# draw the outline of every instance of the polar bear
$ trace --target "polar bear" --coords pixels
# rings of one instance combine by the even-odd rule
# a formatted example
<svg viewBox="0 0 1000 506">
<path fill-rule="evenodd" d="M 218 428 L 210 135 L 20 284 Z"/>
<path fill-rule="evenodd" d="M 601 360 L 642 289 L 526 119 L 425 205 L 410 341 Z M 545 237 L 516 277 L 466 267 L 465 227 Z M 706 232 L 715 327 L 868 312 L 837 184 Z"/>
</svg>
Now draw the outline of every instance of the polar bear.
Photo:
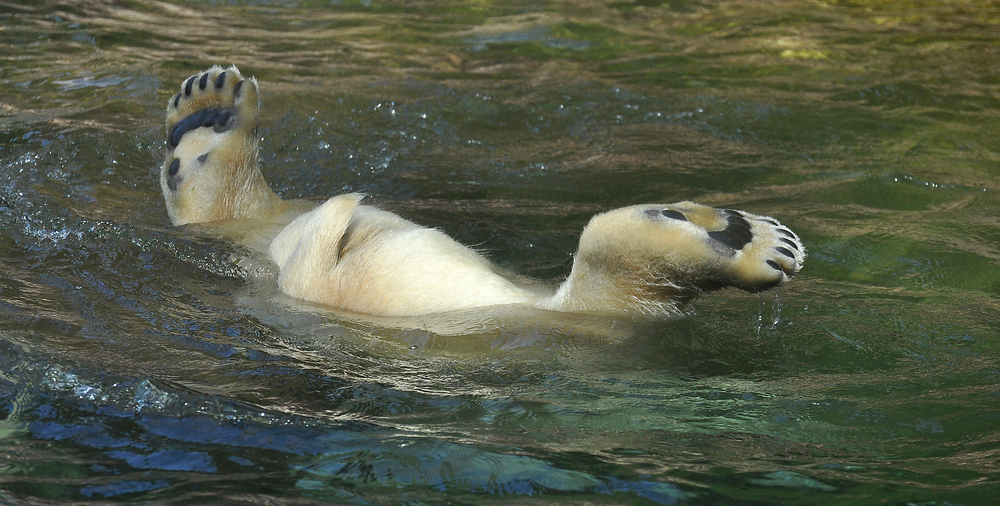
<svg viewBox="0 0 1000 506">
<path fill-rule="evenodd" d="M 166 116 L 167 152 L 159 175 L 167 211 L 173 225 L 213 224 L 229 238 L 252 246 L 269 256 L 277 267 L 279 289 L 289 295 L 311 302 L 372 316 L 412 316 L 500 305 L 523 305 L 545 310 L 624 315 L 677 315 L 680 306 L 702 293 L 731 285 L 755 293 L 784 284 L 801 269 L 806 252 L 798 236 L 774 219 L 734 210 L 722 210 L 689 202 L 638 205 L 613 210 L 593 217 L 582 233 L 570 275 L 557 287 L 545 290 L 534 284 L 519 283 L 492 265 L 486 258 L 435 229 L 423 227 L 389 212 L 363 204 L 364 195 L 348 194 L 335 197 L 318 206 L 304 201 L 285 201 L 275 194 L 264 180 L 258 161 L 259 90 L 255 78 L 244 78 L 236 67 L 215 66 L 183 81 L 180 91 L 169 99 Z"/>
</svg>

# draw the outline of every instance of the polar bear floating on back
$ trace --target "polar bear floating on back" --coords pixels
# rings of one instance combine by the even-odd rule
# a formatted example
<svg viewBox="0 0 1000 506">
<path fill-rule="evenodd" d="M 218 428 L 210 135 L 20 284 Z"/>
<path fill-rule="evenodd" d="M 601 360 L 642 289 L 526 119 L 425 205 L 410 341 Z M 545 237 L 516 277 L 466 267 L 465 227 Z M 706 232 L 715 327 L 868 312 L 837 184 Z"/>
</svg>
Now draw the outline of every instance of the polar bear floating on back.
<svg viewBox="0 0 1000 506">
<path fill-rule="evenodd" d="M 801 269 L 806 250 L 796 235 L 772 218 L 731 210 L 721 210 L 688 202 L 640 205 L 616 209 L 593 217 L 582 233 L 570 275 L 557 289 L 547 291 L 519 284 L 500 273 L 488 260 L 437 230 L 419 226 L 392 213 L 362 204 L 362 194 L 335 196 L 319 206 L 303 201 L 284 201 L 268 187 L 258 165 L 259 92 L 255 78 L 244 79 L 236 67 L 215 67 L 186 79 L 168 104 L 166 119 L 168 146 L 160 177 L 168 214 L 174 225 L 209 223 L 221 225 L 228 235 L 262 247 L 278 267 L 278 285 L 283 292 L 300 299 L 360 313 L 384 316 L 411 316 L 490 306 L 514 304 L 556 311 L 656 315 L 676 314 L 679 306 L 701 293 L 732 285 L 754 293 L 784 284 Z"/>
</svg>

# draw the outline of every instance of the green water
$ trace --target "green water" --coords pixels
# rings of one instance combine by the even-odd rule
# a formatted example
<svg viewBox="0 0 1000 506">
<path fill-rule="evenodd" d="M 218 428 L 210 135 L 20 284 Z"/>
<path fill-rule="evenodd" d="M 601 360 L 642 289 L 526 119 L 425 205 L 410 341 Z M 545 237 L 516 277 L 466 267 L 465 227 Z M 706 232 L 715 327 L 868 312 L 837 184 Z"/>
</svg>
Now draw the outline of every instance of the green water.
<svg viewBox="0 0 1000 506">
<path fill-rule="evenodd" d="M 1000 120 L 1000 4 L 988 2 L 453 1 L 435 2 L 332 1 L 162 2 L 144 0 L 0 4 L 0 503 L 465 504 L 497 503 L 728 504 L 991 504 L 1000 494 Z M 590 320 L 496 325 L 490 312 L 456 315 L 431 327 L 465 330 L 444 333 L 364 320 L 303 304 L 278 294 L 265 275 L 233 266 L 238 249 L 192 230 L 169 227 L 156 176 L 164 148 L 163 109 L 182 79 L 214 63 L 234 63 L 260 80 L 263 97 L 262 160 L 266 177 L 283 197 L 317 200 L 346 191 L 365 191 L 380 205 L 474 245 L 505 268 L 553 283 L 567 274 L 578 233 L 592 214 L 621 205 L 688 199 L 777 217 L 802 237 L 810 253 L 801 275 L 779 292 L 756 296 L 728 289 L 699 299 L 684 318 L 653 322 Z"/>
</svg>

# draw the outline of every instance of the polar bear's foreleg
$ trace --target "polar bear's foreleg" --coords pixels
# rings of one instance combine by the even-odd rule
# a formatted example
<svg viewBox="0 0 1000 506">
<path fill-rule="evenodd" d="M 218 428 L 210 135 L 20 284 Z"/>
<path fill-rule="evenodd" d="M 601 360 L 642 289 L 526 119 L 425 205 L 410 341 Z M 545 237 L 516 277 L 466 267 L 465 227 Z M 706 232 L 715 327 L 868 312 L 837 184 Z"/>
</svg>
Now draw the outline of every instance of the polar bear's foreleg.
<svg viewBox="0 0 1000 506">
<path fill-rule="evenodd" d="M 169 217 L 175 225 L 233 220 L 255 220 L 268 219 L 287 211 L 288 205 L 272 192 L 264 180 L 258 165 L 258 122 L 260 105 L 256 81 L 252 78 L 245 79 L 235 66 L 225 69 L 215 66 L 185 80 L 179 92 L 169 99 L 166 116 L 167 138 L 167 154 L 161 169 L 161 185 Z"/>
</svg>

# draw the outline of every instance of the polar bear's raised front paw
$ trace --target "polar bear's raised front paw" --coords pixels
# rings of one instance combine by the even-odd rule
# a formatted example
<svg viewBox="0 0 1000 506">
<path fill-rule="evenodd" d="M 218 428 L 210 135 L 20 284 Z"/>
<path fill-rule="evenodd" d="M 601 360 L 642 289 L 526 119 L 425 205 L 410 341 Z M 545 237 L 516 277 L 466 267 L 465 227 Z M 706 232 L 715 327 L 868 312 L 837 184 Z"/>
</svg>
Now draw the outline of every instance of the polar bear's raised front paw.
<svg viewBox="0 0 1000 506">
<path fill-rule="evenodd" d="M 258 158 L 259 92 L 254 78 L 244 78 L 235 66 L 224 69 L 218 65 L 194 75 L 181 82 L 180 91 L 168 100 L 166 115 L 167 152 L 161 170 L 161 184 L 171 221 L 176 225 L 238 219 L 260 219 L 272 217 L 283 210 L 284 206 L 268 187 L 259 169 Z"/>
<path fill-rule="evenodd" d="M 217 134 L 236 128 L 256 130 L 258 122 L 259 108 L 259 99 L 256 82 L 253 78 L 244 79 L 235 66 L 225 69 L 219 66 L 214 66 L 207 71 L 191 76 L 182 83 L 181 90 L 171 98 L 168 104 L 166 117 L 169 149 L 176 148 L 185 134 L 200 127 L 211 127 Z"/>
</svg>

